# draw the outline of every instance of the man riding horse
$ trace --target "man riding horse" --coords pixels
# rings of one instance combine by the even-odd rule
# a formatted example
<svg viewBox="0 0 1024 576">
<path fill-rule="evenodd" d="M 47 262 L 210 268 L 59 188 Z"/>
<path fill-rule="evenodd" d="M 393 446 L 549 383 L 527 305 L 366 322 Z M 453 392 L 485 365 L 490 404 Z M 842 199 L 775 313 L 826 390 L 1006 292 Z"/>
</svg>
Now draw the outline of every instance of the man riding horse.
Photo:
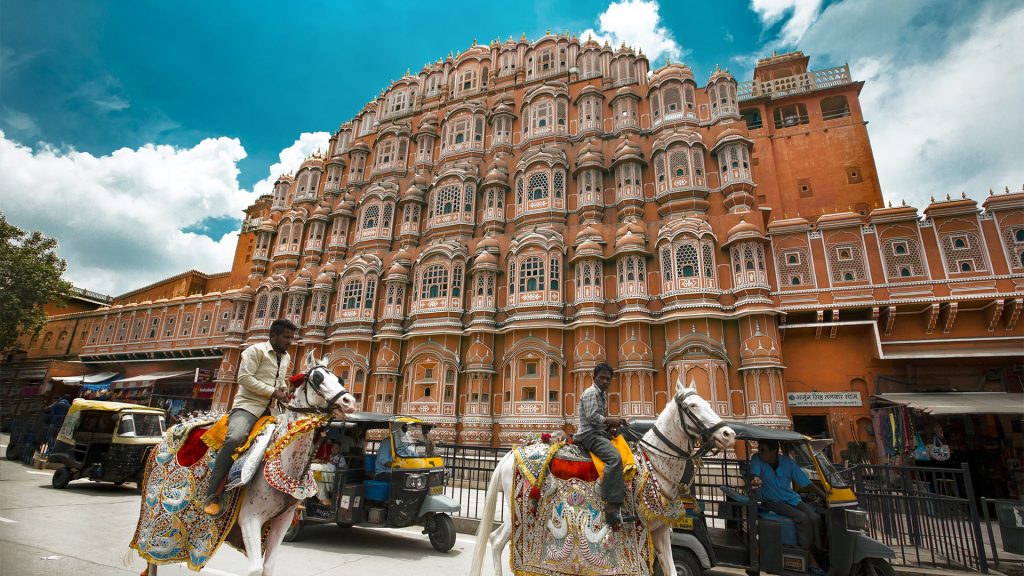
<svg viewBox="0 0 1024 576">
<path fill-rule="evenodd" d="M 635 517 L 621 517 L 621 507 L 624 500 L 625 488 L 623 462 L 618 450 L 612 443 L 609 428 L 616 428 L 628 423 L 625 418 L 606 416 L 607 408 L 606 391 L 614 374 L 613 368 L 607 363 L 599 363 L 593 370 L 594 384 L 583 392 L 580 398 L 580 425 L 574 436 L 576 443 L 585 448 L 602 461 L 605 466 L 601 483 L 602 496 L 605 502 L 606 523 L 612 527 L 625 522 L 637 521 Z"/>
<path fill-rule="evenodd" d="M 287 351 L 298 327 L 287 319 L 277 319 L 270 326 L 269 341 L 248 347 L 242 354 L 237 378 L 239 385 L 229 416 L 227 436 L 218 453 L 210 479 L 204 511 L 208 515 L 215 516 L 221 512 L 220 498 L 223 492 L 226 477 L 231 468 L 235 451 L 246 442 L 254 426 L 261 417 L 269 414 L 269 408 L 273 398 L 287 403 L 291 398 L 286 382 L 290 367 L 290 357 Z"/>
</svg>

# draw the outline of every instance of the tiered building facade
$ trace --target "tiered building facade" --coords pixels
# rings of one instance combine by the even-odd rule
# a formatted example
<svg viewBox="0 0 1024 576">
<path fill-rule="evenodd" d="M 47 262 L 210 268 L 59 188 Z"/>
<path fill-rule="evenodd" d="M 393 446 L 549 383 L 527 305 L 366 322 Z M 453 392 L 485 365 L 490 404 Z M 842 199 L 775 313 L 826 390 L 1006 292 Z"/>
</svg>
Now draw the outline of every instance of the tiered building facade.
<svg viewBox="0 0 1024 576">
<path fill-rule="evenodd" d="M 723 417 L 783 428 L 813 416 L 838 443 L 866 439 L 870 397 L 884 384 L 925 390 L 942 377 L 947 386 L 995 386 L 1020 392 L 1024 290 L 1024 192 L 991 195 L 981 206 L 963 197 L 934 201 L 922 213 L 910 206 L 885 207 L 858 98 L 863 83 L 852 80 L 847 67 L 812 72 L 805 55 L 793 53 L 760 60 L 750 82 L 718 69 L 701 83 L 684 64 L 668 64 L 651 72 L 643 53 L 557 34 L 476 46 L 399 79 L 334 134 L 326 151 L 312 156 L 248 209 L 231 273 L 206 280 L 203 288 L 174 296 L 143 290 L 107 309 L 53 318 L 50 326 L 88 319 L 76 352 L 91 365 L 118 366 L 127 373 L 192 365 L 217 367 L 216 405 L 231 402 L 240 350 L 267 337 L 270 321 L 284 316 L 302 327 L 294 358 L 312 349 L 328 357 L 367 410 L 413 414 L 437 423 L 442 439 L 463 444 L 507 445 L 534 431 L 571 428 L 594 365 L 607 360 L 618 370 L 609 395 L 611 412 L 629 417 L 655 416 L 680 380 L 694 384 Z M 859 406 L 800 405 L 787 395 L 815 391 L 859 392 Z"/>
</svg>

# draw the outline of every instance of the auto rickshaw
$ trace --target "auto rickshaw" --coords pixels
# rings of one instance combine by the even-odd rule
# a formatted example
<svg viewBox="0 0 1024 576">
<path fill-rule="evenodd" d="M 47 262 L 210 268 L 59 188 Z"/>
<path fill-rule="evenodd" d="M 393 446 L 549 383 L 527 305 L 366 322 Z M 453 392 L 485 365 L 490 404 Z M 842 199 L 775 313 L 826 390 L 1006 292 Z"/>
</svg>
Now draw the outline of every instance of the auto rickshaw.
<svg viewBox="0 0 1024 576">
<path fill-rule="evenodd" d="M 140 483 L 149 452 L 163 437 L 166 427 L 164 410 L 135 404 L 79 399 L 74 399 L 57 436 L 57 441 L 47 461 L 63 465 L 53 473 L 52 486 L 58 489 L 64 489 L 70 481 L 82 478 L 102 482 L 112 482 L 118 485 L 128 482 Z"/>
<path fill-rule="evenodd" d="M 736 433 L 738 453 L 746 455 L 739 459 L 705 459 L 698 473 L 687 507 L 687 515 L 677 523 L 672 535 L 673 559 L 680 576 L 696 576 L 715 566 L 729 566 L 745 569 L 748 575 L 757 575 L 761 571 L 784 576 L 805 576 L 810 573 L 807 549 L 799 547 L 795 523 L 787 517 L 773 513 L 761 506 L 758 490 L 751 487 L 750 458 L 754 452 L 750 443 L 762 440 L 777 440 L 782 452 L 797 462 L 811 481 L 819 486 L 827 496 L 826 502 L 803 495 L 804 499 L 824 510 L 820 516 L 823 551 L 814 557 L 829 576 L 891 576 L 896 573 L 887 560 L 896 556 L 892 549 L 868 536 L 868 516 L 858 505 L 857 498 L 846 479 L 821 452 L 824 447 L 821 442 L 791 431 L 773 429 L 737 422 L 726 422 Z"/>
<path fill-rule="evenodd" d="M 306 524 L 320 524 L 333 522 L 344 528 L 355 526 L 401 528 L 416 524 L 422 525 L 434 550 L 447 553 L 455 544 L 456 532 L 450 513 L 460 510 L 459 504 L 444 494 L 446 475 L 443 459 L 433 453 L 433 446 L 426 434 L 429 425 L 416 418 L 364 412 L 349 414 L 344 421 L 331 423 L 312 469 L 319 488 L 319 495 L 307 499 L 284 539 L 290 542 L 299 539 Z M 373 430 L 387 430 L 376 455 L 364 453 L 367 433 Z M 391 458 L 384 474 L 376 474 L 378 458 Z M 330 460 L 334 460 L 333 466 L 322 466 Z"/>
</svg>

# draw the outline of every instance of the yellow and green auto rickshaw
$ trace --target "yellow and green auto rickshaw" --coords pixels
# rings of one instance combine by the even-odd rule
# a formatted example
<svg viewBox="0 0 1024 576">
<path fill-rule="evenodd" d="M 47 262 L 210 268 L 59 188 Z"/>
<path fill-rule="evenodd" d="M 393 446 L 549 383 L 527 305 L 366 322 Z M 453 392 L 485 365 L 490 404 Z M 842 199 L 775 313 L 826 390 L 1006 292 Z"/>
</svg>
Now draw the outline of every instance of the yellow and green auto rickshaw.
<svg viewBox="0 0 1024 576">
<path fill-rule="evenodd" d="M 166 426 L 164 409 L 125 403 L 76 399 L 69 409 L 48 460 L 63 466 L 55 470 L 51 485 L 59 490 L 65 488 L 70 481 L 82 478 L 102 482 L 112 482 L 119 485 L 126 482 L 140 482 L 149 452 L 162 439 Z"/>
<path fill-rule="evenodd" d="M 451 514 L 460 510 L 459 504 L 444 494 L 446 474 L 443 458 L 437 455 L 427 433 L 431 425 L 416 418 L 366 412 L 357 412 L 347 416 L 344 421 L 331 423 L 312 469 L 321 491 L 318 495 L 308 499 L 285 537 L 285 541 L 294 541 L 301 537 L 304 525 L 334 522 L 341 527 L 362 526 L 400 528 L 421 524 L 436 551 L 446 552 L 454 546 L 456 533 Z M 367 434 L 375 430 L 387 431 L 375 453 L 365 453 Z"/>
</svg>

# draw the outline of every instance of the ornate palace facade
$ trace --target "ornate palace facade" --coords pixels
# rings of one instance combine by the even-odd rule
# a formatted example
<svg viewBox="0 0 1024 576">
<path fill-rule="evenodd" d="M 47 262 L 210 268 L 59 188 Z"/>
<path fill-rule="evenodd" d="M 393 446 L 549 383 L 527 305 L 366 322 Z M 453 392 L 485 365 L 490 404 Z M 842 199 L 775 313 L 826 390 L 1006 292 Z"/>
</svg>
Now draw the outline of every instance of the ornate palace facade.
<svg viewBox="0 0 1024 576">
<path fill-rule="evenodd" d="M 397 80 L 334 134 L 326 151 L 313 155 L 248 209 L 232 273 L 202 278 L 202 288 L 171 295 L 140 291 L 98 311 L 52 318 L 52 332 L 63 323 L 89 319 L 77 348 L 84 361 L 131 370 L 168 370 L 191 362 L 218 367 L 215 405 L 231 402 L 240 350 L 267 337 L 270 321 L 284 316 L 302 327 L 294 358 L 311 348 L 328 356 L 368 411 L 410 413 L 438 423 L 443 439 L 466 444 L 506 445 L 533 431 L 570 427 L 595 363 L 608 360 L 618 371 L 609 396 L 611 412 L 631 417 L 654 416 L 678 381 L 693 382 L 722 416 L 772 426 L 793 426 L 794 416 L 824 414 L 837 441 L 863 439 L 869 399 L 884 378 L 917 386 L 925 374 L 999 374 L 1012 388 L 1024 341 L 1019 320 L 1024 296 L 1024 192 L 989 196 L 982 206 L 962 198 L 935 201 L 922 212 L 910 206 L 885 207 L 858 98 L 863 83 L 852 80 L 847 67 L 811 72 L 805 55 L 792 53 L 760 60 L 751 81 L 741 82 L 722 69 L 700 83 L 685 64 L 667 64 L 652 72 L 643 53 L 555 34 L 476 46 Z M 861 405 L 827 409 L 799 407 L 787 394 L 813 391 L 857 392 Z"/>
</svg>

